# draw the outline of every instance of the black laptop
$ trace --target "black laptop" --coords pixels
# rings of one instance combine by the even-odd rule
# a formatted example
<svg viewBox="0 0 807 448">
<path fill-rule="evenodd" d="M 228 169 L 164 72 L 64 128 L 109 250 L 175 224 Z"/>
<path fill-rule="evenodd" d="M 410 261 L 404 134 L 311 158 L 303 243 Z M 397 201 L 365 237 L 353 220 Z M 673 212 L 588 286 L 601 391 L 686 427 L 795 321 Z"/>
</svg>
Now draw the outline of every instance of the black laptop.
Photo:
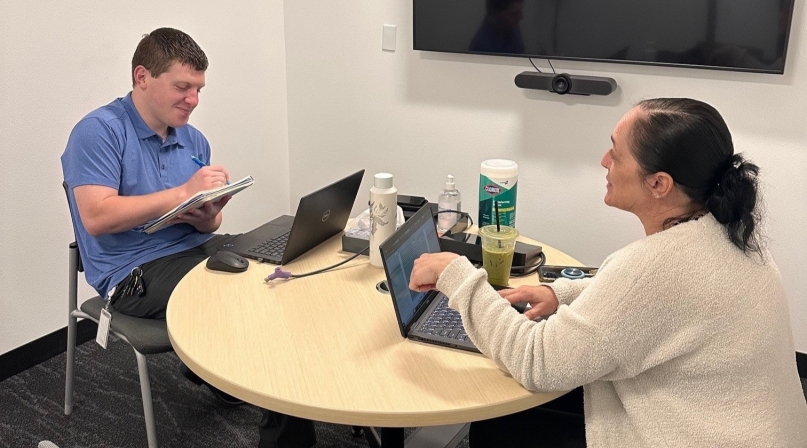
<svg viewBox="0 0 807 448">
<path fill-rule="evenodd" d="M 358 192 L 364 173 L 363 169 L 301 198 L 295 216 L 283 215 L 247 233 L 240 235 L 218 248 L 237 253 L 245 257 L 276 264 L 287 264 L 340 232 L 344 230 Z"/>
<path fill-rule="evenodd" d="M 479 352 L 465 332 L 458 312 L 448 307 L 448 298 L 438 291 L 418 292 L 410 290 L 408 286 L 415 259 L 426 253 L 436 253 L 441 251 L 440 244 L 430 207 L 423 207 L 380 246 L 380 250 L 389 288 L 401 333 L 403 337 L 423 342 L 471 351 Z"/>
</svg>

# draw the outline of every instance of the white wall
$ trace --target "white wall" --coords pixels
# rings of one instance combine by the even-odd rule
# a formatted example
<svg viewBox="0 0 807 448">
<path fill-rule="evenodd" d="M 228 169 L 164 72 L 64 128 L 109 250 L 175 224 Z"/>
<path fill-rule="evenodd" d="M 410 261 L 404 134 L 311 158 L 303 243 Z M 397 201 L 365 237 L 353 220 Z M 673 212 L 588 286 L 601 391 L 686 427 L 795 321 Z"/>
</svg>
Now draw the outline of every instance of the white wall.
<svg viewBox="0 0 807 448">
<path fill-rule="evenodd" d="M 603 205 L 604 171 L 598 164 L 616 120 L 641 98 L 659 96 L 690 96 L 713 103 L 726 117 L 738 147 L 763 168 L 771 245 L 788 290 L 797 349 L 807 353 L 807 300 L 804 295 L 807 266 L 801 259 L 807 248 L 800 223 L 807 221 L 805 166 L 807 155 L 807 48 L 803 4 L 797 4 L 785 76 L 780 76 L 608 64 L 555 62 L 559 70 L 615 77 L 620 89 L 609 97 L 565 97 L 515 88 L 512 78 L 530 65 L 525 60 L 415 52 L 411 50 L 411 0 L 346 2 L 282 0 L 230 2 L 146 0 L 135 5 L 103 1 L 59 2 L 0 0 L 0 250 L 0 355 L 66 325 L 67 244 L 73 237 L 61 187 L 60 157 L 72 125 L 86 113 L 130 90 L 130 59 L 141 34 L 161 26 L 173 26 L 192 34 L 211 60 L 201 104 L 190 120 L 211 139 L 215 162 L 225 164 L 233 176 L 254 175 L 257 183 L 227 206 L 223 231 L 245 231 L 280 213 L 292 212 L 300 196 L 362 166 L 369 171 L 361 191 L 367 192 L 372 172 L 393 171 L 400 192 L 435 198 L 446 174 L 453 173 L 464 196 L 464 208 L 475 215 L 479 162 L 490 157 L 517 159 L 521 167 L 517 225 L 524 234 L 562 249 L 588 264 L 597 264 L 612 251 L 642 236 L 637 219 Z M 381 25 L 398 24 L 398 52 L 381 52 Z M 89 298 L 93 291 L 83 287 L 80 297 Z M 361 195 L 354 212 L 363 208 Z"/>
<path fill-rule="evenodd" d="M 514 159 L 520 164 L 518 226 L 522 233 L 563 250 L 589 265 L 597 265 L 611 252 L 644 235 L 636 217 L 603 205 L 605 179 L 598 161 L 610 144 L 609 136 L 618 119 L 640 98 L 664 96 L 689 96 L 709 102 L 721 111 L 733 132 L 736 148 L 761 166 L 768 211 L 767 228 L 771 247 L 787 288 L 797 350 L 807 353 L 807 300 L 805 292 L 807 240 L 801 224 L 807 220 L 807 180 L 804 175 L 807 158 L 807 43 L 804 31 L 807 23 L 802 2 L 796 6 L 785 76 L 627 65 L 555 61 L 556 69 L 573 73 L 611 76 L 619 82 L 619 89 L 608 97 L 573 97 L 517 89 L 513 81 L 515 74 L 531 68 L 527 60 L 491 57 L 414 52 L 411 41 L 412 3 L 408 0 L 381 2 L 312 1 L 285 1 L 290 163 L 291 179 L 334 179 L 362 166 L 371 173 L 385 171 L 394 173 L 399 193 L 424 195 L 435 201 L 446 174 L 453 174 L 462 193 L 464 209 L 476 216 L 479 164 L 484 159 L 497 157 Z M 398 25 L 396 53 L 381 51 L 381 31 L 384 23 Z M 312 187 L 307 182 L 293 183 L 290 197 L 298 197 Z M 369 174 L 361 191 L 369 189 Z M 365 200 L 361 195 L 356 212 Z"/>
<path fill-rule="evenodd" d="M 0 205 L 0 355 L 67 325 L 67 245 L 73 238 L 69 214 L 61 185 L 62 175 L 59 159 L 73 125 L 89 111 L 131 91 L 131 57 L 142 35 L 158 27 L 171 26 L 189 33 L 207 54 L 210 64 L 199 106 L 190 119 L 211 141 L 214 163 L 224 164 L 234 178 L 252 174 L 257 182 L 227 206 L 222 231 L 243 232 L 289 210 L 289 184 L 283 8 L 282 0 L 225 2 L 187 0 L 167 2 L 152 0 L 130 3 L 104 1 L 58 2 L 35 0 L 1 0 L 0 5 Z M 80 291 L 80 298 L 87 299 L 95 293 L 87 286 Z"/>
</svg>

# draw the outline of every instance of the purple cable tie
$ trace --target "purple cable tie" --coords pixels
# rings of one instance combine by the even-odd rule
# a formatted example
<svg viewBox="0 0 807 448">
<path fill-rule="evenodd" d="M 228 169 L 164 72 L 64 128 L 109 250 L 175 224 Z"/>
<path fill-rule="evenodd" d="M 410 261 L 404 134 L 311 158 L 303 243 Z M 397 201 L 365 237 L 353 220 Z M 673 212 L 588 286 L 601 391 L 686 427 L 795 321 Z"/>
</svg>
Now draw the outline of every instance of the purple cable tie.
<svg viewBox="0 0 807 448">
<path fill-rule="evenodd" d="M 287 279 L 292 277 L 292 273 L 291 273 L 287 271 L 283 271 L 279 265 L 278 267 L 276 267 L 274 272 L 265 278 L 265 282 L 267 282 L 278 278 Z"/>
</svg>

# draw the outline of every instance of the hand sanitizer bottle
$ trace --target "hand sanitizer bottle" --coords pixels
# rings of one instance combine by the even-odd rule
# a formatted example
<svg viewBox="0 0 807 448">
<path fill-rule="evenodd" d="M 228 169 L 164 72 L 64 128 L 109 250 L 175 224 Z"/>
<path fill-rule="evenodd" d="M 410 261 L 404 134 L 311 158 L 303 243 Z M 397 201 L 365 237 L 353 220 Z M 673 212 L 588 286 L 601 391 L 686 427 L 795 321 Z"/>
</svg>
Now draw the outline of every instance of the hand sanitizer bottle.
<svg viewBox="0 0 807 448">
<path fill-rule="evenodd" d="M 459 217 L 459 213 L 446 213 L 442 211 L 461 211 L 461 194 L 456 188 L 454 181 L 454 177 L 448 174 L 445 187 L 440 194 L 438 200 L 438 212 L 442 212 L 438 214 L 437 227 L 438 233 L 442 234 L 453 227 L 457 222 Z"/>
<path fill-rule="evenodd" d="M 379 247 L 385 240 L 395 232 L 397 223 L 397 190 L 393 185 L 393 178 L 392 174 L 386 173 L 378 173 L 374 175 L 374 184 L 370 191 L 370 215 L 371 231 L 369 240 L 370 252 L 370 264 L 375 267 L 383 267 L 383 262 L 381 258 Z"/>
</svg>

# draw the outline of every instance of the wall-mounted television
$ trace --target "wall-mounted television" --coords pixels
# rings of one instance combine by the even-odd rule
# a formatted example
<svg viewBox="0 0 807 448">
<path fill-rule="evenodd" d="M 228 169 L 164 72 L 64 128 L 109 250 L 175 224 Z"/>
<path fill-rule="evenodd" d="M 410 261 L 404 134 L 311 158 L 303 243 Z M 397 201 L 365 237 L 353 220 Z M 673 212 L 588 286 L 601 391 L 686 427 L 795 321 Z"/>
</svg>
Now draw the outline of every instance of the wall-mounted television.
<svg viewBox="0 0 807 448">
<path fill-rule="evenodd" d="M 554 59 L 598 61 L 702 68 L 780 74 L 784 72 L 786 51 L 792 18 L 794 0 L 413 0 L 414 50 Z"/>
</svg>

